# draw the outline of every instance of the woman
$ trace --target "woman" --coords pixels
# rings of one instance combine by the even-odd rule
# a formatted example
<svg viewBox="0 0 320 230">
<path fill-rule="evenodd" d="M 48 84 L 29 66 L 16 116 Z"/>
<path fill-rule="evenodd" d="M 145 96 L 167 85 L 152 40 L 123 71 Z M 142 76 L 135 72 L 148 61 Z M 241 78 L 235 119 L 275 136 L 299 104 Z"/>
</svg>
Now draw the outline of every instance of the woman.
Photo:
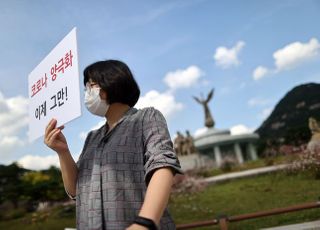
<svg viewBox="0 0 320 230">
<path fill-rule="evenodd" d="M 175 229 L 175 225 L 166 208 L 175 173 L 182 173 L 179 162 L 175 154 L 164 117 L 159 111 L 153 108 L 147 108 L 139 110 L 133 108 L 139 98 L 140 90 L 128 66 L 122 62 L 114 60 L 95 62 L 84 70 L 85 100 L 86 106 L 91 113 L 106 118 L 106 123 L 100 129 L 91 131 L 87 137 L 81 154 L 77 163 L 72 158 L 65 138 L 61 131 L 63 127 L 56 127 L 56 120 L 52 119 L 47 126 L 45 133 L 45 144 L 58 153 L 65 188 L 70 197 L 76 200 L 77 230 L 90 229 L 127 229 L 131 230 L 156 229 Z"/>
</svg>

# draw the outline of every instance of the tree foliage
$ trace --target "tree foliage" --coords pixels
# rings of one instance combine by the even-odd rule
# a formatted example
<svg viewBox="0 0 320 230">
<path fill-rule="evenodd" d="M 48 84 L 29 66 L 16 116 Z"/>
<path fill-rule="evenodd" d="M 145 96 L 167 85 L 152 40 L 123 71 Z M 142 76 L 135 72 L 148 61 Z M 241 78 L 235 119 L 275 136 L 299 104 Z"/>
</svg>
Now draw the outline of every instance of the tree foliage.
<svg viewBox="0 0 320 230">
<path fill-rule="evenodd" d="M 66 199 L 67 197 L 64 190 L 63 183 L 61 177 L 61 173 L 59 169 L 53 166 L 46 170 L 39 171 L 35 171 L 27 170 L 21 167 L 16 163 L 14 163 L 7 166 L 0 165 L 0 203 L 3 203 L 5 201 L 10 201 L 16 209 L 18 207 L 19 201 L 25 201 L 34 205 L 38 204 L 39 202 L 46 201 L 61 201 Z"/>
</svg>

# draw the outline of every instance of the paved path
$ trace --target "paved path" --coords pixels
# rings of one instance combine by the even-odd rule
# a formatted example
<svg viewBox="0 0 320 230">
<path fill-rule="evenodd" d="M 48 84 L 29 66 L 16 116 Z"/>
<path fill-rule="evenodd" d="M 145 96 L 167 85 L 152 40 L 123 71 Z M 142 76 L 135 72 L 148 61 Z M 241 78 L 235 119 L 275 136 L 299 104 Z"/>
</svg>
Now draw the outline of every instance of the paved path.
<svg viewBox="0 0 320 230">
<path fill-rule="evenodd" d="M 210 177 L 203 179 L 208 183 L 217 183 L 235 179 L 248 177 L 273 172 L 286 169 L 289 165 L 287 164 L 280 164 L 282 165 L 277 165 L 273 166 L 260 168 L 249 170 L 238 172 L 231 173 L 227 173 L 222 175 Z M 316 221 L 297 224 L 278 227 L 260 229 L 263 230 L 320 230 L 320 220 Z"/>
<path fill-rule="evenodd" d="M 320 230 L 320 220 L 317 221 L 307 222 L 306 223 L 290 225 L 279 227 L 268 228 L 260 229 L 263 230 Z"/>
<path fill-rule="evenodd" d="M 253 176 L 257 175 L 264 174 L 276 171 L 282 170 L 288 167 L 290 165 L 286 164 L 280 164 L 282 165 L 278 165 L 260 168 L 243 171 L 238 172 L 228 173 L 221 175 L 206 178 L 203 180 L 210 184 L 212 183 L 216 183 L 230 180 L 235 179 Z"/>
</svg>

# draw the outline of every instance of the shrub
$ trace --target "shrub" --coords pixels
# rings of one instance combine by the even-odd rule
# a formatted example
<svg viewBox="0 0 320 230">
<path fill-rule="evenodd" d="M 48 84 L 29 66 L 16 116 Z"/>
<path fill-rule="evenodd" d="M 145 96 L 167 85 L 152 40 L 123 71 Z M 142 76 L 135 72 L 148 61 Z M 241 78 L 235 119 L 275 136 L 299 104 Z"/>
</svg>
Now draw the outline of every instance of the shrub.
<svg viewBox="0 0 320 230">
<path fill-rule="evenodd" d="M 42 223 L 46 221 L 47 221 L 48 217 L 49 219 L 50 213 L 51 212 L 46 211 L 44 212 L 35 212 L 32 214 L 31 223 L 34 224 Z"/>
<path fill-rule="evenodd" d="M 57 213 L 56 215 L 60 218 L 68 218 L 73 217 L 76 211 L 75 208 L 76 208 L 75 205 L 66 205 L 68 206 L 61 207 Z"/>
<path fill-rule="evenodd" d="M 172 187 L 172 193 L 177 194 L 191 194 L 197 192 L 203 191 L 206 188 L 207 184 L 205 181 L 200 178 L 193 175 L 188 174 L 188 172 L 184 174 L 186 175 L 177 175 L 175 179 L 175 181 Z"/>
<path fill-rule="evenodd" d="M 237 164 L 237 162 L 235 158 L 227 156 L 228 157 L 224 157 L 223 159 L 220 167 L 223 172 L 230 172 Z"/>
<path fill-rule="evenodd" d="M 26 210 L 22 208 L 18 208 L 18 209 L 7 210 L 5 213 L 1 213 L 1 219 L 4 220 L 8 220 L 20 218 L 22 217 L 27 213 Z"/>
<path fill-rule="evenodd" d="M 310 172 L 312 176 L 316 179 L 320 179 L 320 143 L 315 143 L 317 144 L 311 143 L 313 144 L 307 146 L 309 147 L 305 149 L 299 154 L 299 156 L 298 160 L 295 160 L 289 168 L 290 171 L 293 172 L 305 171 Z"/>
</svg>

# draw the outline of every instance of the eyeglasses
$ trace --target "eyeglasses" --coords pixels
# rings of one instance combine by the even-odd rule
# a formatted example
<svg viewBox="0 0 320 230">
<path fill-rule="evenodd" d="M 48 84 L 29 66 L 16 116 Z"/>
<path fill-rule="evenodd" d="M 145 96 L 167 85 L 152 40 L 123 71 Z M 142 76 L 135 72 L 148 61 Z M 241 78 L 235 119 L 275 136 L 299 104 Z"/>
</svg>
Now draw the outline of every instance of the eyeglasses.
<svg viewBox="0 0 320 230">
<path fill-rule="evenodd" d="M 87 82 L 85 86 L 84 92 L 85 91 L 86 93 L 86 90 L 89 94 L 90 93 L 92 88 L 100 88 L 98 85 L 98 83 L 93 83 Z M 96 87 L 97 86 L 99 87 Z"/>
</svg>

